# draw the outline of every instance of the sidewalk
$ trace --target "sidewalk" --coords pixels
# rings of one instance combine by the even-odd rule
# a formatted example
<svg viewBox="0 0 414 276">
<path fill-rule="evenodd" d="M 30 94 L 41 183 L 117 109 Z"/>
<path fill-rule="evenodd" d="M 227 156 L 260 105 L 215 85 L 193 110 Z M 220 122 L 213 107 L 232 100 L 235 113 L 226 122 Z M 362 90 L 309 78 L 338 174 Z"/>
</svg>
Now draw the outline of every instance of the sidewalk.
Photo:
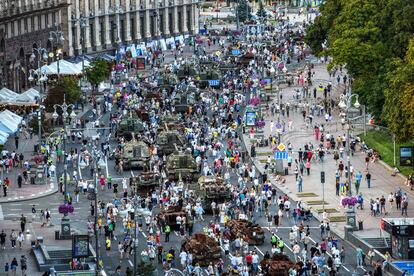
<svg viewBox="0 0 414 276">
<path fill-rule="evenodd" d="M 8 173 L 3 172 L 2 179 L 6 177 L 10 178 L 10 185 L 7 193 L 7 197 L 3 197 L 3 191 L 1 188 L 0 195 L 0 203 L 14 202 L 19 201 L 28 200 L 38 198 L 50 195 L 57 192 L 58 188 L 55 184 L 52 178 L 46 179 L 45 177 L 45 184 L 30 184 L 30 178 L 26 185 L 23 181 L 22 188 L 18 188 L 17 180 L 18 174 L 22 172 L 23 170 L 19 168 L 14 168 Z M 9 138 L 4 146 L 4 150 L 11 152 L 16 151 L 16 153 L 23 153 L 25 159 L 30 163 L 34 156 L 34 146 L 38 143 L 38 139 L 36 135 L 33 136 L 33 139 L 27 139 L 20 135 L 19 144 L 19 148 L 16 150 L 14 137 Z"/>
<path fill-rule="evenodd" d="M 329 214 L 331 225 L 339 235 L 344 236 L 345 215 L 344 209 L 340 204 L 340 197 L 336 196 L 335 181 L 335 172 L 337 168 L 332 154 L 326 154 L 324 163 L 311 162 L 311 172 L 310 176 L 303 175 L 303 192 L 299 193 L 293 172 L 294 168 L 293 164 L 285 183 L 282 185 L 276 184 L 275 178 L 271 177 L 271 181 L 290 197 L 296 201 L 301 201 L 307 204 L 316 213 L 322 214 L 323 186 L 320 182 L 320 171 L 325 171 L 326 182 L 324 186 L 325 202 L 325 209 Z M 374 217 L 370 216 L 370 209 L 369 200 L 379 198 L 383 195 L 387 199 L 390 192 L 394 192 L 399 187 L 411 198 L 414 194 L 408 187 L 404 185 L 404 180 L 400 177 L 392 177 L 390 171 L 378 162 L 369 164 L 369 170 L 372 176 L 370 190 L 368 188 L 364 177 L 359 189 L 364 199 L 364 210 L 356 210 L 356 221 L 363 221 L 364 231 L 358 231 L 358 235 L 363 236 L 374 233 L 379 236 L 380 216 Z M 317 143 L 312 127 L 307 128 L 299 108 L 297 112 L 291 107 L 290 118 L 280 116 L 280 120 L 286 122 L 286 129 L 288 120 L 293 120 L 293 130 L 283 134 L 281 139 L 284 144 L 292 143 L 294 151 L 303 148 L 304 144 L 310 142 L 314 145 Z M 327 126 L 323 116 L 313 118 L 313 125 L 321 123 L 325 124 L 325 132 L 336 136 L 346 133 L 341 128 L 338 117 L 339 111 L 337 107 L 333 112 L 333 122 Z M 269 155 L 273 159 L 272 148 L 268 147 L 256 147 L 257 156 L 254 160 L 260 171 L 263 172 L 265 163 Z M 319 84 L 326 85 L 329 80 L 329 75 L 324 64 L 316 64 L 314 82 L 316 88 Z M 354 168 L 355 173 L 361 171 L 365 178 L 365 154 L 358 151 L 351 159 L 351 164 Z M 282 87 L 283 102 L 292 101 L 293 92 L 296 87 Z M 266 124 L 263 130 L 265 138 L 270 136 L 270 121 L 277 122 L 277 114 L 271 118 L 270 113 L 266 118 Z M 337 98 L 344 88 L 343 83 L 337 88 L 336 81 L 332 80 L 333 88 L 332 97 Z M 401 212 L 391 208 L 387 200 L 386 209 L 388 213 L 387 217 L 401 217 Z M 244 134 L 243 138 L 247 148 L 250 152 L 251 144 L 249 134 Z M 414 215 L 414 210 L 409 205 L 408 212 L 409 217 Z M 297 152 L 293 152 L 293 160 L 298 158 Z M 346 152 L 343 161 L 346 167 Z M 352 191 L 355 196 L 355 188 L 352 184 Z M 318 96 L 323 97 L 319 91 Z M 277 102 L 276 97 L 272 101 Z"/>
</svg>

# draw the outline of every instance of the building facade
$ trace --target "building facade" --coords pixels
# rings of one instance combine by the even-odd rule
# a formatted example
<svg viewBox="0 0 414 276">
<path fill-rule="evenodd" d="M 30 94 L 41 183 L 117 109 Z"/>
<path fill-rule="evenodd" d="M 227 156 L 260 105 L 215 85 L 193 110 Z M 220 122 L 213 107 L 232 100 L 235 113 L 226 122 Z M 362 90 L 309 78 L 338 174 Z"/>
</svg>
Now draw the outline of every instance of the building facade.
<svg viewBox="0 0 414 276">
<path fill-rule="evenodd" d="M 112 51 L 120 45 L 126 45 L 185 34 L 197 34 L 199 29 L 199 19 L 198 0 L 0 0 L 0 85 L 9 87 L 15 91 L 22 91 L 29 86 L 28 80 L 31 70 L 56 58 L 56 50 L 59 49 L 63 56 L 72 56 L 84 53 L 91 54 L 99 52 Z M 63 33 L 64 40 L 59 40 L 51 33 L 59 31 Z M 50 56 L 46 59 L 41 57 L 43 52 Z M 31 56 L 35 52 L 35 59 Z M 49 39 L 52 35 L 53 39 Z"/>
</svg>

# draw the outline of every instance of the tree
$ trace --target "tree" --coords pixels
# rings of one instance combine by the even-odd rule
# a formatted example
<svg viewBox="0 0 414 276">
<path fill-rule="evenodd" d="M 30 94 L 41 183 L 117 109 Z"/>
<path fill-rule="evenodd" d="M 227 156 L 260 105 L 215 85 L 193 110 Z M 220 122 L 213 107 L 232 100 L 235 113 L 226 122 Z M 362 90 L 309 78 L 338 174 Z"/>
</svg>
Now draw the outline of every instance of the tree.
<svg viewBox="0 0 414 276">
<path fill-rule="evenodd" d="M 251 13 L 252 9 L 251 8 L 246 0 L 240 0 L 238 5 L 237 8 L 237 15 L 240 22 L 245 22 L 250 20 L 251 18 Z"/>
<path fill-rule="evenodd" d="M 81 92 L 78 82 L 79 82 L 77 78 L 68 76 L 66 76 L 61 78 L 54 88 L 49 89 L 47 96 L 45 100 L 45 107 L 48 112 L 53 112 L 54 108 L 53 107 L 54 104 L 63 104 L 64 97 L 67 104 L 73 104 L 78 102 L 80 98 Z"/>
<path fill-rule="evenodd" d="M 85 69 L 86 77 L 93 87 L 93 89 L 96 89 L 100 83 L 107 79 L 108 75 L 109 75 L 109 71 L 107 62 L 101 59 L 95 59 L 93 60 L 92 60 L 89 67 Z"/>
<path fill-rule="evenodd" d="M 395 70 L 389 72 L 388 77 L 387 75 L 390 86 L 385 89 L 385 104 L 384 109 L 386 116 L 385 117 L 389 127 L 396 138 L 397 142 L 400 142 L 410 140 L 414 137 L 414 60 L 414 39 L 412 39 L 409 44 L 409 46 L 405 59 L 396 59 L 394 62 Z"/>
<path fill-rule="evenodd" d="M 266 12 L 264 8 L 263 3 L 262 1 L 259 1 L 259 7 L 256 14 L 260 21 L 261 22 L 266 19 Z"/>
<path fill-rule="evenodd" d="M 389 117 L 383 109 L 386 101 L 393 102 L 396 91 L 383 94 L 393 80 L 389 77 L 391 72 L 395 73 L 396 60 L 403 60 L 407 50 L 409 40 L 413 37 L 414 29 L 414 1 L 408 0 L 331 0 L 324 3 L 320 9 L 321 15 L 316 18 L 314 24 L 308 28 L 305 40 L 315 54 L 320 56 L 327 55 L 331 56 L 333 60 L 331 66 L 340 65 L 345 65 L 349 75 L 354 80 L 352 86 L 353 92 L 359 94 L 361 102 L 367 105 L 369 112 L 378 120 L 390 124 L 391 118 L 397 120 L 398 116 Z M 323 43 L 326 48 L 322 47 Z"/>
</svg>

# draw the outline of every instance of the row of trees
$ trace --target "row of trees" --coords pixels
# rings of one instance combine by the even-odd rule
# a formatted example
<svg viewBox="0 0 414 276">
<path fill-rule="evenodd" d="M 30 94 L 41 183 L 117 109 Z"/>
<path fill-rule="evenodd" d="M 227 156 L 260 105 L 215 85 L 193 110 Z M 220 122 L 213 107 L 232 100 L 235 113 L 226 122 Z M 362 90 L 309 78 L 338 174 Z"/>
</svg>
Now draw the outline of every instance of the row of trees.
<svg viewBox="0 0 414 276">
<path fill-rule="evenodd" d="M 414 138 L 414 73 L 414 1 L 410 0 L 329 0 L 320 7 L 320 15 L 315 20 L 314 24 L 307 28 L 306 41 L 318 56 L 330 56 L 334 59 L 331 65 L 346 65 L 349 74 L 354 80 L 352 88 L 355 93 L 359 94 L 362 102 L 367 105 L 370 113 L 374 115 L 377 121 L 387 125 L 396 136 L 398 142 Z"/>
</svg>

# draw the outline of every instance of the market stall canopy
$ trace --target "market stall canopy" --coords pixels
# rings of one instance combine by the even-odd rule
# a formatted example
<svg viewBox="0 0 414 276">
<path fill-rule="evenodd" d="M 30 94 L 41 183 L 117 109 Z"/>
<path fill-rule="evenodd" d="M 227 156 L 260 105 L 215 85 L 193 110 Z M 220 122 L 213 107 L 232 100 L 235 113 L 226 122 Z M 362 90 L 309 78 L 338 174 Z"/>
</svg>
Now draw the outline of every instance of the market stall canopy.
<svg viewBox="0 0 414 276">
<path fill-rule="evenodd" d="M 5 140 L 3 143 L 4 137 L 6 141 L 8 137 L 11 133 L 12 134 L 16 133 L 23 118 L 14 113 L 8 110 L 6 110 L 0 113 L 0 144 L 5 144 Z"/>
<path fill-rule="evenodd" d="M 6 142 L 9 136 L 9 134 L 5 132 L 1 131 L 0 132 L 0 145 L 4 145 Z"/>
<path fill-rule="evenodd" d="M 65 60 L 60 60 L 59 63 L 59 74 L 62 75 L 78 75 L 82 74 L 82 72 L 78 67 L 76 64 L 69 62 Z M 50 64 L 49 66 L 57 75 L 57 61 Z"/>
<path fill-rule="evenodd" d="M 36 90 L 32 88 L 28 90 L 21 94 L 16 93 L 6 88 L 4 88 L 0 90 L 0 104 L 12 104 L 16 105 L 23 104 L 36 104 L 40 95 L 40 93 Z"/>
<path fill-rule="evenodd" d="M 10 100 L 11 99 L 13 99 L 19 95 L 19 94 L 9 89 L 4 87 L 5 88 L 0 89 L 0 102 L 6 102 Z"/>
</svg>

